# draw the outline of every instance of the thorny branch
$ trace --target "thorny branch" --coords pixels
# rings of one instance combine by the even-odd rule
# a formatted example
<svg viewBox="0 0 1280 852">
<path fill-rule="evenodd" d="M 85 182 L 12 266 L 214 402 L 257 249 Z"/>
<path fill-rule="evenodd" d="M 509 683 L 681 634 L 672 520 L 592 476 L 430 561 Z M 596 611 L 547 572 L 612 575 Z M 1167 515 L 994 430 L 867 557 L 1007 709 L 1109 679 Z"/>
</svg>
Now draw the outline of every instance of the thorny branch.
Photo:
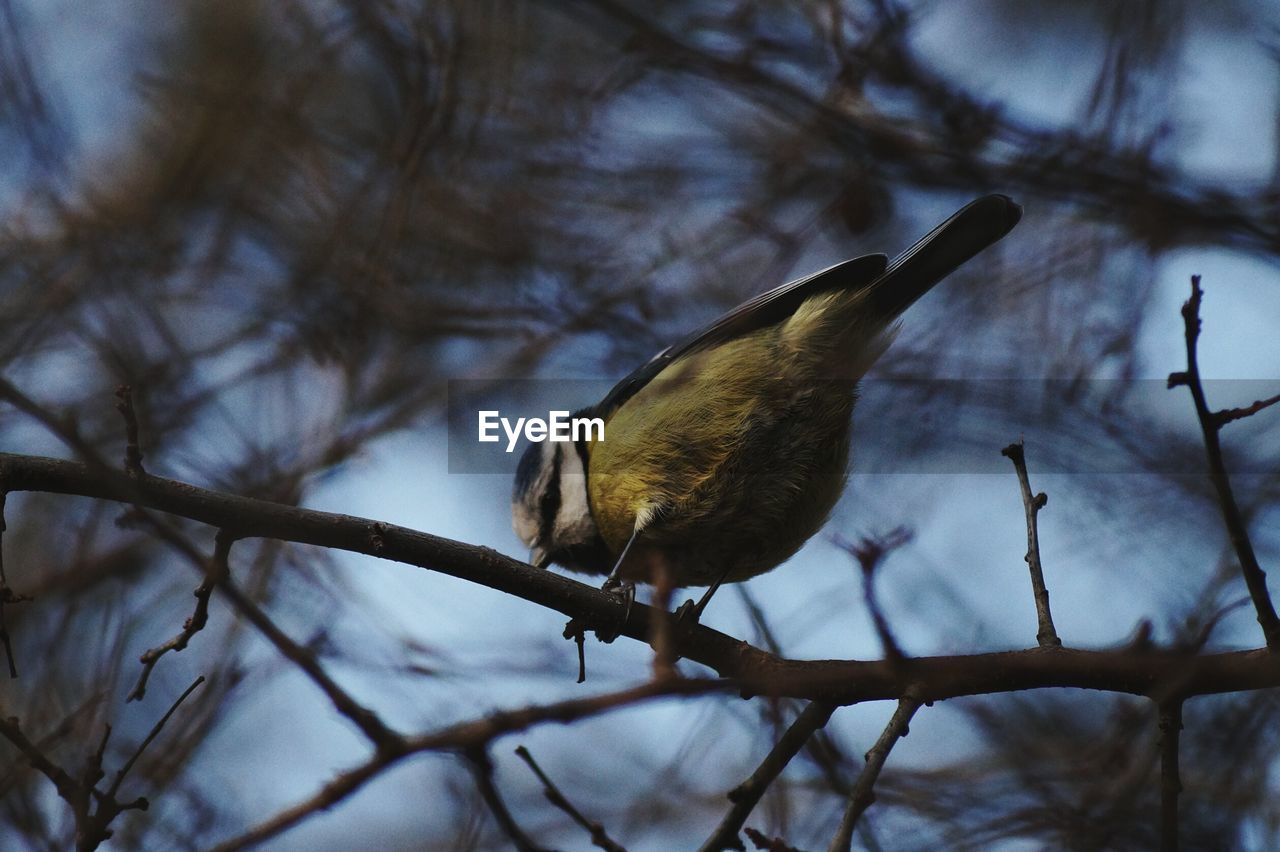
<svg viewBox="0 0 1280 852">
<path fill-rule="evenodd" d="M 673 69 L 724 84 L 815 136 L 824 134 L 846 150 L 875 151 L 888 162 L 888 171 L 911 185 L 953 189 L 959 184 L 1037 185 L 1041 195 L 1079 202 L 1083 207 L 1128 214 L 1122 225 L 1141 235 L 1140 220 L 1152 220 L 1145 233 L 1172 241 L 1208 235 L 1226 242 L 1274 253 L 1279 246 L 1270 197 L 1251 198 L 1186 178 L 1152 160 L 1140 145 L 1130 150 L 1107 144 L 1103 138 L 1040 131 L 932 75 L 909 50 L 907 12 L 891 2 L 875 3 L 882 25 L 833 31 L 836 58 L 845 70 L 868 66 L 871 83 L 919 95 L 929 103 L 928 115 L 971 115 L 978 139 L 968 145 L 921 120 L 902 120 L 878 110 L 875 99 L 860 93 L 861 81 L 839 80 L 830 99 L 818 97 L 771 64 L 699 48 L 696 40 L 653 23 L 612 0 L 587 4 L 642 36 L 627 41 L 628 53 L 653 52 L 664 74 Z M 791 692 L 837 703 L 902 696 L 913 678 L 927 679 L 938 697 L 1062 685 L 1082 685 L 1140 693 L 1189 695 L 1275 684 L 1274 661 L 1256 653 L 1198 656 L 1199 647 L 1171 652 L 1148 648 L 1095 652 L 1064 651 L 1053 660 L 1038 650 L 906 661 L 895 669 L 879 663 L 831 660 L 799 665 L 703 628 L 686 639 L 679 651 L 733 676 L 750 691 Z M 348 548 L 445 571 L 599 623 L 612 623 L 618 609 L 582 585 L 532 577 L 520 564 L 483 549 L 390 527 L 385 538 L 378 524 L 340 516 L 279 514 L 255 526 L 261 505 L 199 501 L 211 494 L 145 475 L 133 406 L 122 399 L 127 433 L 125 472 L 143 482 L 132 492 L 108 478 L 84 484 L 97 475 L 93 469 L 76 487 L 113 493 L 105 499 L 149 498 L 151 508 L 169 511 L 170 504 L 219 516 L 223 529 L 241 517 L 251 517 L 256 535 L 297 535 L 305 541 L 343 540 Z M 639 607 L 625 635 L 641 639 L 666 625 L 666 614 Z M 47 420 L 85 460 L 93 461 L 92 448 L 69 421 Z M 147 653 L 181 649 L 190 637 L 186 629 L 207 614 L 208 596 L 197 594 L 196 610 L 177 638 Z M 317 669 L 307 670 L 337 704 L 360 716 L 359 708 Z M 308 654 L 283 634 L 268 634 L 289 659 L 306 668 Z M 1274 404 L 1274 399 L 1214 415 L 1218 427 Z M 0 564 L 0 628 L 12 674 L 15 668 L 3 619 L 8 594 Z M 897 648 L 881 618 L 876 621 L 888 654 Z M 207 575 L 200 589 L 211 588 L 208 560 L 196 554 Z M 240 591 L 230 585 L 227 594 L 245 611 Z M 137 686 L 140 695 L 151 667 L 146 667 Z M 368 550 L 360 543 L 360 525 L 365 524 Z M 881 51 L 880 61 L 865 61 L 871 50 Z M 93 761 L 100 765 L 106 738 Z M 1021 153 L 992 156 L 992 149 Z M 390 762 L 382 750 L 373 760 Z M 409 747 L 391 738 L 392 748 Z M 1268 646 L 1275 646 L 1264 622 Z"/>
<path fill-rule="evenodd" d="M 587 624 L 616 624 L 617 602 L 566 578 L 535 571 L 493 552 L 382 523 L 212 492 L 144 473 L 139 454 L 125 474 L 109 469 L 90 455 L 90 465 L 0 453 L 0 480 L 7 490 L 41 490 L 124 501 L 204 572 L 208 590 L 219 580 L 224 594 L 280 651 L 319 684 L 340 711 L 362 729 L 377 748 L 368 762 L 338 777 L 310 799 L 280 813 L 223 848 L 250 846 L 345 798 L 393 763 L 421 751 L 444 750 L 486 758 L 477 764 L 477 784 L 505 831 L 520 848 L 535 848 L 509 816 L 485 768 L 488 743 L 504 733 L 549 719 L 570 720 L 648 697 L 739 688 L 747 695 L 760 692 L 812 699 L 752 777 L 731 795 L 735 806 L 707 844 L 733 845 L 751 808 L 793 756 L 841 703 L 898 697 L 898 710 L 869 755 L 832 848 L 847 848 L 859 818 L 874 799 L 873 786 L 889 752 L 922 702 L 960 695 L 1054 686 L 1085 686 L 1152 696 L 1162 702 L 1163 842 L 1176 844 L 1177 737 L 1170 710 L 1188 696 L 1280 684 L 1280 675 L 1262 651 L 1200 656 L 1194 651 L 1145 648 L 1094 652 L 1061 649 L 1052 624 L 1040 564 L 1036 518 L 1045 496 L 1032 494 L 1020 443 L 1005 449 L 1017 469 L 1028 520 L 1028 555 L 1041 625 L 1038 650 L 964 657 L 904 659 L 881 617 L 876 623 L 888 656 L 885 661 L 786 661 L 700 626 L 680 636 L 676 652 L 711 666 L 732 680 L 663 682 L 620 693 L 509 712 L 434 734 L 406 737 L 395 734 L 333 682 L 310 653 L 293 642 L 230 582 L 226 564 L 233 539 L 260 536 L 342 548 L 441 570 L 551 606 Z M 1247 408 L 1209 414 L 1194 357 L 1200 292 L 1197 279 L 1187 308 L 1189 371 L 1169 379 L 1191 387 L 1206 435 L 1212 469 L 1226 479 L 1215 434 L 1224 424 L 1267 408 L 1274 400 L 1260 401 Z M 100 779 L 106 734 L 80 782 L 51 762 L 24 738 L 14 723 L 2 731 L 57 787 L 75 792 Z M 211 561 L 147 509 L 158 510 L 219 527 L 218 545 Z M 638 604 L 621 632 L 636 640 L 650 638 L 658 613 Z M 155 650 L 155 657 L 184 645 L 207 614 L 207 591 L 181 635 Z M 868 580 L 891 545 L 881 543 L 873 550 L 853 548 Z M 116 777 L 105 798 L 112 800 L 125 775 L 174 710 L 176 702 Z M 145 806 L 145 800 L 114 805 L 102 828 L 122 809 Z M 1223 500 L 1229 527 L 1238 508 Z M 97 822 L 79 835 L 94 838 Z M 1247 559 L 1241 556 L 1247 582 L 1251 576 Z M 879 612 L 872 594 L 867 596 L 874 615 Z M 75 432 L 62 433 L 74 448 Z M 592 823 L 577 819 L 597 837 Z"/>
</svg>

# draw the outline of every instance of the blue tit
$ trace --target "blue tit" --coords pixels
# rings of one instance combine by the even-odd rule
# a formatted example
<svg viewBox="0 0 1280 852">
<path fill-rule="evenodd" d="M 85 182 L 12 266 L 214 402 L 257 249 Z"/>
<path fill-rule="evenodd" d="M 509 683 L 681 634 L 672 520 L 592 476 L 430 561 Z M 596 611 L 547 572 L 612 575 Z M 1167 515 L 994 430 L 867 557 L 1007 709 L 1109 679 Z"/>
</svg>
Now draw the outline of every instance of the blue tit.
<svg viewBox="0 0 1280 852">
<path fill-rule="evenodd" d="M 661 569 L 674 586 L 711 586 L 748 579 L 782 564 L 822 527 L 842 492 L 847 475 L 857 382 L 891 343 L 900 314 L 954 269 L 1008 233 L 1019 220 L 1022 208 L 1001 194 L 975 199 L 891 262 L 879 254 L 851 259 L 753 298 L 656 356 L 617 384 L 601 401 L 574 415 L 604 419 L 603 440 L 531 443 L 518 463 L 513 494 L 513 525 L 538 568 L 552 563 L 619 582 L 652 581 Z"/>
</svg>

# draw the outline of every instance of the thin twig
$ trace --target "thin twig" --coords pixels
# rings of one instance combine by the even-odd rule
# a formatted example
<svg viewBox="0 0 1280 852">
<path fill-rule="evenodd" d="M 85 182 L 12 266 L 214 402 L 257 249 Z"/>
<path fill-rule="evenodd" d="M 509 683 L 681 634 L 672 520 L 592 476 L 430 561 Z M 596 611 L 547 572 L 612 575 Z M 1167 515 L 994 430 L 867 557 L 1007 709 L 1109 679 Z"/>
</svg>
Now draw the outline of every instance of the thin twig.
<svg viewBox="0 0 1280 852">
<path fill-rule="evenodd" d="M 751 841 L 756 849 L 765 852 L 803 852 L 779 837 L 771 837 L 756 829 L 748 827 L 743 831 Z"/>
<path fill-rule="evenodd" d="M 81 435 L 74 421 L 56 415 L 25 394 L 15 385 L 0 377 L 0 399 L 6 400 L 15 408 L 32 417 L 87 462 L 94 464 L 101 464 L 102 460 L 94 447 Z"/>
<path fill-rule="evenodd" d="M 1252 416 L 1265 409 L 1280 402 L 1280 394 L 1264 400 L 1257 400 L 1248 406 L 1217 411 L 1214 415 L 1214 422 L 1220 428 L 1229 423 Z"/>
<path fill-rule="evenodd" d="M 18 749 L 32 766 L 52 782 L 61 797 L 69 802 L 76 798 L 79 785 L 66 770 L 56 764 L 34 743 L 29 739 L 21 729 L 19 719 L 15 716 L 9 716 L 0 709 L 0 734 Z"/>
<path fill-rule="evenodd" d="M 205 575 L 247 620 L 287 659 L 295 665 L 323 691 L 338 712 L 350 720 L 380 750 L 398 751 L 401 746 L 400 736 L 386 725 L 376 713 L 358 702 L 334 681 L 310 650 L 294 641 L 247 595 L 230 579 L 228 559 L 231 544 L 235 539 L 234 534 L 225 529 L 219 531 L 213 560 L 207 559 L 186 539 L 167 524 L 145 510 L 138 508 L 139 515 L 161 539 L 180 552 Z"/>
<path fill-rule="evenodd" d="M 1161 767 L 1160 847 L 1163 852 L 1176 852 L 1179 846 L 1179 797 L 1182 790 L 1179 765 L 1180 732 L 1182 728 L 1182 699 L 1174 699 L 1161 705 L 1159 712 Z"/>
<path fill-rule="evenodd" d="M 849 541 L 838 535 L 833 536 L 832 542 L 855 558 L 861 568 L 864 599 L 887 659 L 897 661 L 905 657 L 891 630 L 875 593 L 874 579 L 877 571 L 889 554 L 912 541 L 912 531 L 905 527 L 899 527 L 885 535 L 864 537 L 856 542 Z"/>
<path fill-rule="evenodd" d="M 738 833 L 762 796 L 815 732 L 826 726 L 836 706 L 827 702 L 814 701 L 808 703 L 756 769 L 744 782 L 729 792 L 728 797 L 733 804 L 730 810 L 715 831 L 701 847 L 702 852 L 710 852 L 730 848 L 742 849 Z"/>
<path fill-rule="evenodd" d="M 851 849 L 853 833 L 862 815 L 875 800 L 874 786 L 888 756 L 898 739 L 907 735 L 910 721 L 923 702 L 913 697 L 904 697 L 899 700 L 898 706 L 876 743 L 866 755 L 866 763 L 853 789 L 845 815 L 829 847 L 829 852 L 847 852 Z"/>
<path fill-rule="evenodd" d="M 17 594 L 9 587 L 5 572 L 3 556 L 3 534 L 6 530 L 6 526 L 4 513 L 7 495 L 8 491 L 0 487 L 0 642 L 3 646 L 10 677 L 14 679 L 18 678 L 18 673 L 10 635 L 7 628 L 5 605 L 9 603 L 30 600 L 27 596 Z"/>
<path fill-rule="evenodd" d="M 118 400 L 116 407 L 124 419 L 126 428 L 126 453 L 124 459 L 124 470 L 132 476 L 141 476 L 145 474 L 142 464 L 143 455 L 140 447 L 138 422 L 134 408 L 131 385 L 121 384 L 115 391 Z"/>
<path fill-rule="evenodd" d="M 843 749 L 827 731 L 819 728 L 807 741 L 804 748 L 807 758 L 816 766 L 830 789 L 842 797 L 848 795 L 849 787 L 841 775 L 841 768 L 848 763 Z M 779 657 L 784 656 L 783 649 L 763 610 L 753 595 L 740 583 L 735 589 L 759 638 L 759 642 L 773 654 Z M 777 730 L 778 725 L 774 724 L 772 729 Z"/>
<path fill-rule="evenodd" d="M 522 745 L 516 748 L 515 752 L 529 767 L 544 786 L 544 795 L 550 803 L 564 812 L 576 823 L 590 834 L 593 845 L 609 852 L 625 852 L 624 848 L 610 838 L 601 823 L 588 819 L 574 806 L 540 767 L 526 747 Z"/>
<path fill-rule="evenodd" d="M 170 651 L 179 652 L 187 647 L 192 637 L 207 625 L 209 601 L 216 584 L 215 576 L 207 574 L 194 591 L 197 602 L 191 616 L 186 619 L 179 633 L 161 645 L 148 649 L 140 657 L 143 668 L 135 685 L 127 697 L 127 701 L 141 700 L 144 696 L 149 678 L 160 658 Z M 221 533 L 217 537 L 215 545 L 214 564 L 220 567 L 220 571 L 225 574 L 232 537 Z"/>
<path fill-rule="evenodd" d="M 213 579 L 205 578 L 194 591 L 197 602 L 192 614 L 185 620 L 180 632 L 164 643 L 149 649 L 140 656 L 139 661 L 143 664 L 143 668 L 134 687 L 127 696 L 127 701 L 141 700 L 145 695 L 148 680 L 158 661 L 165 653 L 184 650 L 188 645 L 191 638 L 207 624 L 209 599 L 215 586 Z"/>
<path fill-rule="evenodd" d="M 1168 378 L 1167 387 L 1186 386 L 1191 394 L 1202 432 L 1208 461 L 1210 478 L 1216 490 L 1220 507 L 1229 536 L 1240 563 L 1241 570 L 1268 647 L 1273 652 L 1280 650 L 1280 620 L 1273 605 L 1266 583 L 1266 575 L 1258 561 L 1243 518 L 1233 493 L 1224 463 L 1219 435 L 1223 423 L 1239 418 L 1209 411 L 1198 366 L 1197 347 L 1201 326 L 1200 309 L 1203 294 L 1199 275 L 1191 277 L 1191 296 L 1184 304 L 1181 311 L 1184 321 L 1187 358 L 1187 371 L 1171 373 Z M 1267 405 L 1256 403 L 1249 408 L 1263 409 Z"/>
<path fill-rule="evenodd" d="M 1038 539 L 1038 513 L 1047 503 L 1047 495 L 1043 492 L 1033 494 L 1026 465 L 1023 442 L 1019 441 L 1004 448 L 1002 454 L 1010 459 L 1015 467 L 1020 486 L 1026 519 L 1028 549 L 1024 558 L 1029 568 L 1038 621 L 1037 642 L 1042 647 L 1060 647 L 1062 643 L 1056 632 L 1051 615 L 1049 596 L 1044 579 Z"/>
<path fill-rule="evenodd" d="M 82 783 L 84 788 L 90 790 L 94 789 L 97 783 L 105 775 L 102 767 L 109 740 L 112 732 L 111 724 L 106 724 L 97 749 L 90 755 L 82 774 Z"/>
<path fill-rule="evenodd" d="M 158 735 L 178 707 L 205 679 L 201 676 L 180 696 L 156 724 L 116 775 L 112 785 L 105 793 L 95 786 L 104 774 L 102 767 L 107 746 L 111 733 L 111 726 L 107 724 L 97 747 L 88 757 L 79 780 L 54 762 L 23 733 L 16 717 L 7 717 L 0 707 L 0 734 L 22 752 L 32 766 L 46 776 L 54 785 L 59 795 L 69 805 L 76 827 L 75 847 L 80 852 L 95 849 L 112 835 L 111 824 L 120 813 L 129 810 L 148 810 L 149 802 L 145 795 L 124 803 L 116 798 L 121 783 L 146 748 Z"/>
<path fill-rule="evenodd" d="M 159 719 L 118 772 L 106 794 L 109 798 L 114 798 L 125 778 L 147 747 L 155 740 L 169 720 L 183 702 L 200 686 L 206 681 L 203 675 L 197 677 L 192 683 L 173 703 L 165 714 Z"/>
<path fill-rule="evenodd" d="M 399 751 L 381 751 L 362 764 L 335 777 L 312 797 L 280 812 L 242 835 L 217 845 L 213 852 L 230 852 L 254 846 L 276 836 L 319 811 L 330 808 L 347 798 L 392 765 L 411 755 L 424 752 L 459 751 L 481 747 L 506 734 L 514 733 L 545 722 L 567 723 L 614 709 L 665 696 L 690 696 L 725 692 L 737 687 L 732 681 L 719 679 L 672 678 L 661 682 L 650 682 L 622 691 L 499 712 L 483 718 L 448 727 L 439 731 L 405 738 Z"/>
<path fill-rule="evenodd" d="M 542 848 L 535 844 L 524 832 L 511 814 L 493 780 L 493 765 L 486 748 L 481 746 L 466 751 L 465 755 L 472 769 L 472 774 L 481 797 L 505 834 L 519 852 L 542 852 Z"/>
</svg>

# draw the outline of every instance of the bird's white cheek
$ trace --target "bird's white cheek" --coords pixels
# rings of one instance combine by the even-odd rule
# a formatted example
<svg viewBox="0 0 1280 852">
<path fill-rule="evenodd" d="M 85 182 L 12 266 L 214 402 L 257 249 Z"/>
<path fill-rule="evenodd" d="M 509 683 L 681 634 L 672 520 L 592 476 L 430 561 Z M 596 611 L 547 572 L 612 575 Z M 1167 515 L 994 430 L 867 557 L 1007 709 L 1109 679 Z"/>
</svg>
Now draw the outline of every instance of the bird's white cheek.
<svg viewBox="0 0 1280 852">
<path fill-rule="evenodd" d="M 560 490 L 561 502 L 554 528 L 556 540 L 564 542 L 585 543 L 593 539 L 596 533 L 596 526 L 592 518 L 588 499 L 587 480 L 577 453 L 571 449 L 563 454 L 561 462 Z"/>
</svg>

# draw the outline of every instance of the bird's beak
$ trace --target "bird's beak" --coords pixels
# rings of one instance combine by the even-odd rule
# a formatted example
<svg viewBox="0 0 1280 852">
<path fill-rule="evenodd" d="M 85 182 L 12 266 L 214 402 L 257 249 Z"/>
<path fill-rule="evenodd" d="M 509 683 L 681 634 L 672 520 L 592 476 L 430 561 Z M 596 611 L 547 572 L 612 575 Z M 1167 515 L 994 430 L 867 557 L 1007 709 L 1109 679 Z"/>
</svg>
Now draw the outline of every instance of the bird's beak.
<svg viewBox="0 0 1280 852">
<path fill-rule="evenodd" d="M 551 560 L 547 550 L 540 546 L 534 546 L 531 550 L 527 561 L 536 568 L 542 569 L 547 567 Z"/>
</svg>

